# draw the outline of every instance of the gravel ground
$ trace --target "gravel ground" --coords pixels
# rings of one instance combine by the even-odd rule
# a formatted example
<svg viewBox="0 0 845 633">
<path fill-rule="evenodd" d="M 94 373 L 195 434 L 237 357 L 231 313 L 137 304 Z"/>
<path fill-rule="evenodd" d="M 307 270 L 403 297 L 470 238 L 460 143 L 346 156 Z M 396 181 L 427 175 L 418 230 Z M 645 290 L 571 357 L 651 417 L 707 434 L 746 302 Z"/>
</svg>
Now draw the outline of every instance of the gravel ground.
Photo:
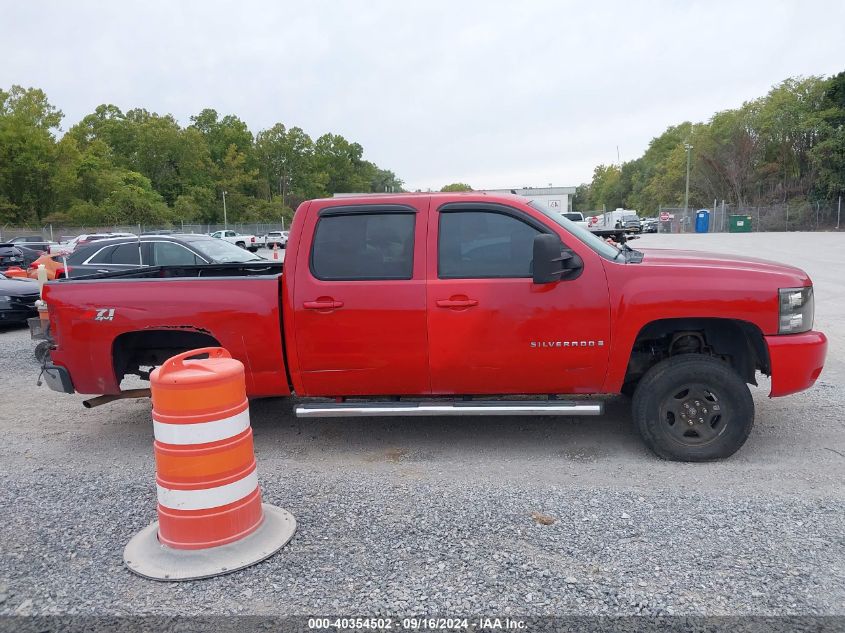
<svg viewBox="0 0 845 633">
<path fill-rule="evenodd" d="M 298 421 L 286 400 L 257 400 L 251 407 L 264 500 L 290 510 L 300 525 L 292 542 L 276 556 L 252 568 L 210 580 L 165 585 L 135 577 L 122 564 L 122 549 L 134 534 L 155 519 L 149 404 L 143 400 L 120 401 L 86 411 L 79 396 L 66 396 L 35 387 L 36 367 L 26 329 L 0 330 L 0 420 L 5 440 L 0 447 L 0 468 L 7 491 L 0 499 L 5 525 L 0 541 L 0 614 L 170 614 L 495 615 L 845 615 L 845 443 L 843 439 L 845 284 L 835 271 L 845 265 L 845 235 L 755 235 L 647 236 L 634 245 L 664 245 L 759 254 L 804 266 L 816 280 L 817 326 L 832 336 L 828 365 L 815 389 L 789 398 L 769 400 L 766 380 L 754 391 L 758 422 L 745 448 L 728 461 L 699 465 L 664 462 L 652 456 L 635 436 L 624 399 L 609 401 L 607 415 L 596 419 L 397 419 Z"/>
</svg>

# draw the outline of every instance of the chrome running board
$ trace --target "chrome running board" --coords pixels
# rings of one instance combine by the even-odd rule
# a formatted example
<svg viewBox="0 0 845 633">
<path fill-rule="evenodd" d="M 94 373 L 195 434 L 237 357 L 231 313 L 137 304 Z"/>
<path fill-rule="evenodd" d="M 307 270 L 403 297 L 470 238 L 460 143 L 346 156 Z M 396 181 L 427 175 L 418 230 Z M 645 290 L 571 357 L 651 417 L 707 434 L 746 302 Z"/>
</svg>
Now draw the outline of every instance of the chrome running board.
<svg viewBox="0 0 845 633">
<path fill-rule="evenodd" d="M 593 401 L 529 400 L 527 401 L 455 401 L 433 402 L 392 402 L 310 403 L 298 405 L 295 410 L 296 416 L 300 418 L 416 416 L 501 416 L 509 415 L 520 416 L 588 416 L 603 415 L 603 403 Z"/>
</svg>

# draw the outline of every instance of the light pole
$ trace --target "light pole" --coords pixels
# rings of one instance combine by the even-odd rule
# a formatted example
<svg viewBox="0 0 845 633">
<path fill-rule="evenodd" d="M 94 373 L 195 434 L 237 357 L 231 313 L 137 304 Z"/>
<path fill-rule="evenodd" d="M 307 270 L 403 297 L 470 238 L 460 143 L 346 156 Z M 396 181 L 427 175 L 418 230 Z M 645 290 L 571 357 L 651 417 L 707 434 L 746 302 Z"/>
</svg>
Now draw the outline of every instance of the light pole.
<svg viewBox="0 0 845 633">
<path fill-rule="evenodd" d="M 227 220 L 226 197 L 227 192 L 226 191 L 222 191 L 223 204 L 224 218 L 224 230 L 228 229 Z"/>
<path fill-rule="evenodd" d="M 694 147 L 690 144 L 685 142 L 684 147 L 686 151 L 686 176 L 685 197 L 684 208 L 685 214 L 685 218 L 688 211 L 689 185 L 690 165 L 690 161 L 691 149 Z"/>
</svg>

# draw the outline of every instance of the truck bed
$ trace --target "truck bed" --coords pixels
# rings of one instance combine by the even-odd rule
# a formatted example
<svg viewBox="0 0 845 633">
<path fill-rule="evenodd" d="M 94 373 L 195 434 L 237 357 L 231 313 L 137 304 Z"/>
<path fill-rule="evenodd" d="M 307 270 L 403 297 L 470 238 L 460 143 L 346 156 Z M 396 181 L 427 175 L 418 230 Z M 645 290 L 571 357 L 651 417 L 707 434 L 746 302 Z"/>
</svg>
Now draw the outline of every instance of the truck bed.
<svg viewBox="0 0 845 633">
<path fill-rule="evenodd" d="M 78 277 L 77 280 L 121 279 L 141 279 L 219 277 L 232 277 L 278 275 L 282 273 L 283 267 L 283 262 L 269 260 L 265 263 L 250 263 L 212 264 L 176 266 L 154 266 L 124 271 L 118 271 Z M 70 279 L 64 281 L 73 281 L 73 274 Z"/>
<path fill-rule="evenodd" d="M 223 346 L 246 367 L 246 389 L 252 397 L 289 395 L 290 391 L 283 353 L 280 294 L 282 277 L 281 261 L 257 265 L 234 264 L 174 267 L 152 267 L 139 270 L 109 273 L 50 282 L 44 286 L 44 298 L 49 306 L 51 335 L 57 345 L 51 354 L 53 362 L 68 369 L 76 392 L 90 394 L 118 394 L 122 377 L 159 363 L 179 350 L 218 345 Z"/>
</svg>

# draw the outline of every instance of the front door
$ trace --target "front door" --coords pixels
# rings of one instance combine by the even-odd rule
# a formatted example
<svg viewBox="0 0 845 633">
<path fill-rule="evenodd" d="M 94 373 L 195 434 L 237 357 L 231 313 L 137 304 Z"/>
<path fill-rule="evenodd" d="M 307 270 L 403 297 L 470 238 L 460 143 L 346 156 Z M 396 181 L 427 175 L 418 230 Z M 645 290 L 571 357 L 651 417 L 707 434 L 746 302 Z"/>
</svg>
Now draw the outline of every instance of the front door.
<svg viewBox="0 0 845 633">
<path fill-rule="evenodd" d="M 428 197 L 402 204 L 345 205 L 334 201 L 316 209 L 310 207 L 303 229 L 304 235 L 314 235 L 310 247 L 298 250 L 294 294 L 296 343 L 305 395 L 318 396 L 425 394 L 430 391 L 426 321 L 425 262 Z"/>
<path fill-rule="evenodd" d="M 531 208 L 515 202 L 513 207 L 495 204 L 452 203 L 441 206 L 431 217 L 428 248 L 429 351 L 433 394 L 527 394 L 599 392 L 605 377 L 610 339 L 607 283 L 599 255 Z M 578 278 L 547 284 L 532 283 L 533 238 L 540 232 L 555 233 L 583 258 L 584 267 Z"/>
</svg>

